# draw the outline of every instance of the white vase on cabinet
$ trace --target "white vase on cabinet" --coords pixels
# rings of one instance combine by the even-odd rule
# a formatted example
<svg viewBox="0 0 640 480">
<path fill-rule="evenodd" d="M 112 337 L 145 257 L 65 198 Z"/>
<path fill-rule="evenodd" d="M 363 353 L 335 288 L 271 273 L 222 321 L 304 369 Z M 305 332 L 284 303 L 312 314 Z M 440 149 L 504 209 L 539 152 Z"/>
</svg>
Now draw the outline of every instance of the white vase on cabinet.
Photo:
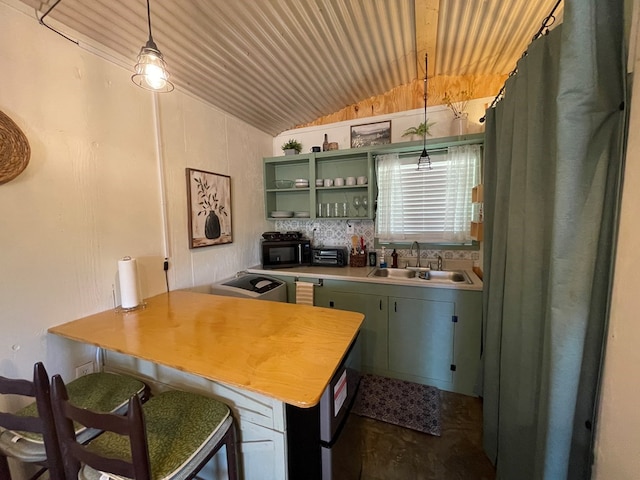
<svg viewBox="0 0 640 480">
<path fill-rule="evenodd" d="M 463 113 L 459 116 L 455 117 L 451 122 L 451 130 L 450 132 L 452 136 L 464 135 L 467 133 L 468 121 L 468 113 Z"/>
</svg>

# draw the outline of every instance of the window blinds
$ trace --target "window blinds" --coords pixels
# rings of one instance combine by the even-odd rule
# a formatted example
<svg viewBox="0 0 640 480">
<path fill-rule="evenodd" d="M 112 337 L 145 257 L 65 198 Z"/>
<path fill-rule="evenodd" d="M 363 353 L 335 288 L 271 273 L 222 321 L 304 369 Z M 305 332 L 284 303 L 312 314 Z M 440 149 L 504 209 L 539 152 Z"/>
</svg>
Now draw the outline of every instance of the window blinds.
<svg viewBox="0 0 640 480">
<path fill-rule="evenodd" d="M 471 209 L 471 190 L 479 181 L 481 145 L 466 145 L 457 147 L 449 147 L 446 152 L 430 154 L 432 163 L 432 170 L 417 170 L 417 156 L 400 157 L 397 153 L 377 156 L 378 200 L 376 222 L 376 235 L 381 242 L 415 241 L 433 243 L 467 243 L 471 241 L 470 233 Z"/>
</svg>

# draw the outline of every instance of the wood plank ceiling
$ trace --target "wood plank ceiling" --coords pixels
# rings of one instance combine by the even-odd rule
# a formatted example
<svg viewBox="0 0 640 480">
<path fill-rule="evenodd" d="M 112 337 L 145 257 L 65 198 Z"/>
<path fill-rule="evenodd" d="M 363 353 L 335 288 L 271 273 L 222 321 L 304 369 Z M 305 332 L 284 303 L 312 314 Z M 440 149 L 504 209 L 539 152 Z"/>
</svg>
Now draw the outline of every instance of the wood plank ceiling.
<svg viewBox="0 0 640 480">
<path fill-rule="evenodd" d="M 166 60 L 171 77 L 177 88 L 188 92 L 265 132 L 274 135 L 299 125 L 324 123 L 421 107 L 425 52 L 429 53 L 430 104 L 441 104 L 444 91 L 472 90 L 475 98 L 494 95 L 557 0 L 151 0 L 153 37 Z M 62 0 L 46 18 L 48 23 L 93 49 L 101 50 L 133 68 L 139 50 L 148 38 L 145 0 Z M 20 0 L 33 9 L 34 18 L 40 18 L 56 0 Z"/>
</svg>

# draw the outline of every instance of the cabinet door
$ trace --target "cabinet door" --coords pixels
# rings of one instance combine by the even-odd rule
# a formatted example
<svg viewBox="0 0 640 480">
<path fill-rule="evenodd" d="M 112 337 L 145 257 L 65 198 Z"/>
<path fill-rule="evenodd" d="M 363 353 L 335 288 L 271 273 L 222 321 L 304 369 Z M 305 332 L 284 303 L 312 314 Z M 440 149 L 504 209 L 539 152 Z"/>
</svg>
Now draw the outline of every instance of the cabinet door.
<svg viewBox="0 0 640 480">
<path fill-rule="evenodd" d="M 315 306 L 320 306 L 363 313 L 365 317 L 360 332 L 360 340 L 362 351 L 362 363 L 365 370 L 386 370 L 388 366 L 387 296 L 383 296 L 338 292 L 319 289 L 315 301 Z"/>
<path fill-rule="evenodd" d="M 454 325 L 452 318 L 454 311 L 454 304 L 449 302 L 432 301 L 389 297 L 389 369 L 399 373 L 447 382 L 452 382 L 452 371 L 454 344 Z"/>
</svg>

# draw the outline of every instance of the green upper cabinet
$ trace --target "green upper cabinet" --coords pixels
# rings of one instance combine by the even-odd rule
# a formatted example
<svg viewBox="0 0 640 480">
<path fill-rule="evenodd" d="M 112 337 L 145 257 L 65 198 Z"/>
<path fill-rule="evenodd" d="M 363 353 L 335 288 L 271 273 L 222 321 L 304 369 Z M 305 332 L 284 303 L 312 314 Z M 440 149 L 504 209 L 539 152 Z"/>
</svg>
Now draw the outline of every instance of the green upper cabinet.
<svg viewBox="0 0 640 480">
<path fill-rule="evenodd" d="M 374 177 L 374 159 L 370 153 L 347 150 L 264 158 L 265 214 L 268 220 L 287 218 L 292 214 L 296 217 L 320 219 L 343 218 L 373 218 L 373 202 L 376 192 L 371 181 Z M 308 180 L 308 187 L 296 187 L 295 182 L 298 178 Z M 320 212 L 318 204 L 329 205 L 329 214 Z M 339 185 L 324 185 L 324 179 L 335 183 L 336 178 L 342 180 Z M 366 203 L 367 208 L 360 207 L 354 208 L 354 197 L 358 197 L 359 205 Z M 279 179 L 293 182 L 291 186 L 278 184 Z M 316 185 L 316 180 L 323 180 L 322 185 Z M 342 204 L 347 206 L 346 214 Z"/>
<path fill-rule="evenodd" d="M 419 155 L 424 143 L 420 142 L 408 142 L 359 148 L 263 158 L 264 172 L 265 215 L 268 220 L 274 220 L 292 217 L 319 219 L 354 218 L 374 219 L 374 203 L 377 196 L 375 170 L 375 159 L 378 154 L 391 153 Z M 440 149 L 452 146 L 484 142 L 484 133 L 460 136 L 431 139 L 427 140 L 427 149 Z M 308 186 L 298 187 L 294 183 L 290 186 L 277 184 L 277 180 L 288 180 L 295 183 L 296 178 L 308 180 Z M 316 180 L 331 180 L 335 182 L 335 178 L 344 179 L 344 185 L 316 185 Z M 350 177 L 355 178 L 356 184 L 350 186 L 346 180 Z M 366 183 L 357 183 L 358 177 L 362 180 L 366 179 Z M 329 215 L 324 209 L 329 206 Z M 348 207 L 344 212 L 343 204 Z"/>
</svg>

